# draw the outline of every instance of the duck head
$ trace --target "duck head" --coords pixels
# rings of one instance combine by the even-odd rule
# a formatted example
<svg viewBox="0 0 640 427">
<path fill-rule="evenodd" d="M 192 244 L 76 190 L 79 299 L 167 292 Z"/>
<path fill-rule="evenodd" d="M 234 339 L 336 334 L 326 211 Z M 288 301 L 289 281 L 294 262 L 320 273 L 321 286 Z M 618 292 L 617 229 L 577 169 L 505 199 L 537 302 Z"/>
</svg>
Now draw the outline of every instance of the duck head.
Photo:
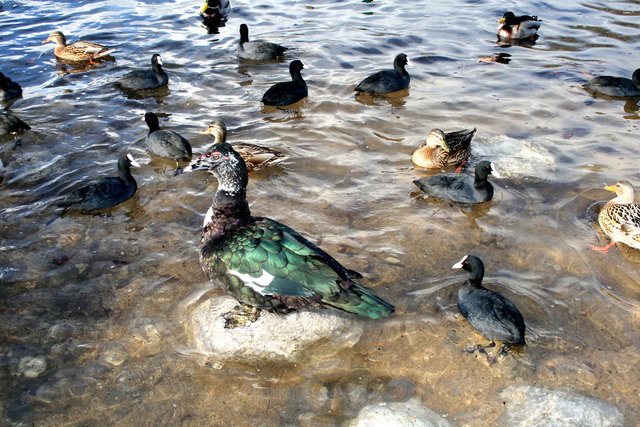
<svg viewBox="0 0 640 427">
<path fill-rule="evenodd" d="M 187 167 L 183 169 L 183 172 L 191 172 L 195 170 L 205 170 L 213 174 L 217 179 L 219 184 L 218 191 L 225 191 L 229 193 L 238 193 L 244 191 L 248 183 L 248 171 L 245 163 L 241 156 L 236 152 L 230 144 L 226 143 L 219 143 L 209 147 L 204 154 L 191 162 Z"/>
</svg>

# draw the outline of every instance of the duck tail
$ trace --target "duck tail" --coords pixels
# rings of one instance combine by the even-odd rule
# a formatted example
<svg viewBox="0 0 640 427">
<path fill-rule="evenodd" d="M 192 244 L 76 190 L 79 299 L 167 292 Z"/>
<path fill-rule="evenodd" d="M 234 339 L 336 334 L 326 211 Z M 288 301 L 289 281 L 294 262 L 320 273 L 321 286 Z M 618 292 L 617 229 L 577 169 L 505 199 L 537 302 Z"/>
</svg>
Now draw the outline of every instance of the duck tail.
<svg viewBox="0 0 640 427">
<path fill-rule="evenodd" d="M 323 300 L 324 304 L 343 311 L 359 315 L 369 317 L 373 319 L 379 319 L 390 315 L 395 311 L 395 307 L 377 296 L 371 289 L 365 287 L 350 281 L 342 284 L 345 291 L 340 293 L 335 299 L 329 300 Z"/>
</svg>

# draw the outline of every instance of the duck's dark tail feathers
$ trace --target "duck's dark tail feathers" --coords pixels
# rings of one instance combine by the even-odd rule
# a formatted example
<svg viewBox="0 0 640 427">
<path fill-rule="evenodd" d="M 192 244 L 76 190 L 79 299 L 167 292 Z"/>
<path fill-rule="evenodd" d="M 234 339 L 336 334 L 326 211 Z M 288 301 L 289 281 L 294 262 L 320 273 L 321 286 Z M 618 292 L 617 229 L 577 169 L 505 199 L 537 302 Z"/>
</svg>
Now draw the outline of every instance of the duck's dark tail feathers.
<svg viewBox="0 0 640 427">
<path fill-rule="evenodd" d="M 376 319 L 382 318 L 390 315 L 395 311 L 395 307 L 380 298 L 371 290 L 363 286 L 350 282 L 350 288 L 341 293 L 335 300 L 329 301 L 325 299 L 323 303 L 334 308 L 351 313 Z"/>
</svg>

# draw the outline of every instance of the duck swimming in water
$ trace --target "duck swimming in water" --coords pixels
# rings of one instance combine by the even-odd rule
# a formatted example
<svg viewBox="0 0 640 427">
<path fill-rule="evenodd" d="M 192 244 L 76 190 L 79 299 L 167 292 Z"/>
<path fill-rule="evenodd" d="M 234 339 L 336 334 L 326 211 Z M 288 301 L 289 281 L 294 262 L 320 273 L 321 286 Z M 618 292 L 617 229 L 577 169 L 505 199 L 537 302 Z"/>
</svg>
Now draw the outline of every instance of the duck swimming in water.
<svg viewBox="0 0 640 427">
<path fill-rule="evenodd" d="M 283 56 L 285 51 L 287 48 L 278 44 L 264 41 L 249 41 L 248 28 L 246 24 L 241 24 L 240 29 L 240 39 L 238 44 L 237 53 L 239 58 L 254 60 L 271 60 Z"/>
<path fill-rule="evenodd" d="M 509 39 L 522 39 L 534 37 L 537 37 L 537 32 L 541 24 L 541 22 L 537 16 L 524 15 L 520 16 L 515 16 L 515 14 L 509 11 L 504 14 L 502 18 L 497 22 L 501 24 L 498 28 L 497 33 L 500 38 Z"/>
<path fill-rule="evenodd" d="M 376 319 L 387 316 L 394 312 L 394 307 L 380 298 L 370 289 L 358 284 L 353 280 L 363 278 L 355 271 L 346 269 L 335 259 L 291 228 L 277 221 L 268 218 L 251 216 L 246 196 L 248 172 L 242 157 L 226 142 L 210 146 L 206 154 L 195 160 L 183 171 L 208 170 L 218 179 L 218 188 L 211 205 L 205 217 L 200 245 L 200 261 L 203 269 L 212 282 L 242 303 L 254 307 L 284 312 L 294 309 L 311 307 L 335 309 Z"/>
<path fill-rule="evenodd" d="M 247 143 L 236 143 L 231 145 L 237 153 L 238 152 L 245 162 L 246 166 L 249 171 L 257 171 L 269 166 L 275 165 L 289 158 L 289 156 L 278 151 L 269 148 Z M 214 143 L 219 143 L 226 142 L 227 130 L 225 123 L 220 120 L 216 120 L 209 125 L 207 129 L 199 132 L 202 134 L 211 134 L 214 138 Z"/>
<path fill-rule="evenodd" d="M 85 41 L 79 41 L 69 45 L 66 44 L 66 38 L 62 32 L 58 31 L 53 31 L 43 43 L 52 42 L 57 43 L 54 52 L 55 56 L 61 60 L 73 62 L 80 62 L 85 61 L 94 62 L 100 60 L 114 60 L 109 55 L 116 49 L 111 49 L 105 46 L 96 43 Z"/>
<path fill-rule="evenodd" d="M 463 164 L 471 154 L 471 148 L 470 144 L 476 133 L 476 129 L 459 131 L 446 133 L 439 129 L 433 129 L 427 136 L 426 141 L 415 150 L 412 156 L 413 163 L 420 167 L 429 168 L 443 168 Z"/>
</svg>

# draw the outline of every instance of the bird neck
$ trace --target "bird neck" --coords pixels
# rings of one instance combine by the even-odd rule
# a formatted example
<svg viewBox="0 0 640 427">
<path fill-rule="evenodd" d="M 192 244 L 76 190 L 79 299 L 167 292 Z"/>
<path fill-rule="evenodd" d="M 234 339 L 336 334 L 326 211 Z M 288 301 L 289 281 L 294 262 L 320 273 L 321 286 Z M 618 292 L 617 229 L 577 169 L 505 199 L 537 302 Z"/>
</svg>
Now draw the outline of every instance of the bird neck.
<svg viewBox="0 0 640 427">
<path fill-rule="evenodd" d="M 484 274 L 484 269 L 477 266 L 476 266 L 474 270 L 472 271 L 468 271 L 467 281 L 466 284 L 473 287 L 480 288 L 482 287 L 482 282 Z"/>
<path fill-rule="evenodd" d="M 488 175 L 483 175 L 477 174 L 475 175 L 474 186 L 476 188 L 483 188 L 487 187 L 488 183 Z"/>
<path fill-rule="evenodd" d="M 153 70 L 155 74 L 162 74 L 163 72 L 162 65 L 161 65 L 157 62 L 153 62 L 152 67 Z"/>
<path fill-rule="evenodd" d="M 126 166 L 123 165 L 118 168 L 119 172 L 119 175 L 120 179 L 127 183 L 135 183 L 135 180 L 133 176 L 130 171 L 130 167 Z"/>
<path fill-rule="evenodd" d="M 299 84 L 305 84 L 305 82 L 302 77 L 301 75 L 301 71 L 299 70 L 291 70 L 290 72 L 292 79 L 293 82 L 295 82 Z"/>
<path fill-rule="evenodd" d="M 408 74 L 404 66 L 399 63 L 395 62 L 394 63 L 394 69 L 396 73 L 402 76 L 404 76 Z"/>
<path fill-rule="evenodd" d="M 248 29 L 247 31 L 241 30 L 240 35 L 240 45 L 241 45 L 249 41 L 248 33 Z"/>
</svg>

